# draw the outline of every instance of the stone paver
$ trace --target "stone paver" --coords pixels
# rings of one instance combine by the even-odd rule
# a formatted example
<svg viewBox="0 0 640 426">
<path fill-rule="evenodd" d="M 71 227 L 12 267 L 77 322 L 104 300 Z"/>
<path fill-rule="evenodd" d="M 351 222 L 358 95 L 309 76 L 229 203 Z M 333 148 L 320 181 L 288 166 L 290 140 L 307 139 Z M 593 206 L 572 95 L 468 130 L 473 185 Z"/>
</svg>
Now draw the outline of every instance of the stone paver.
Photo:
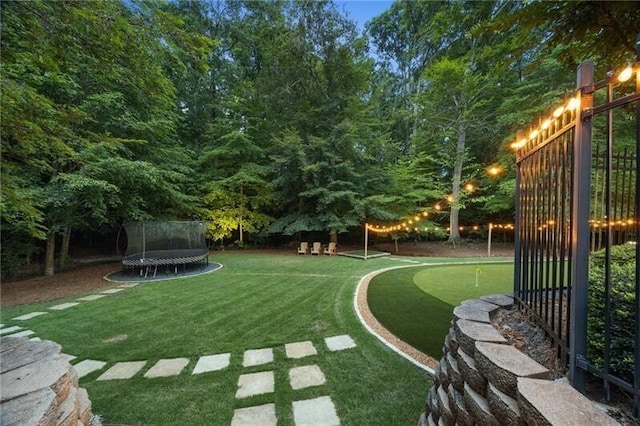
<svg viewBox="0 0 640 426">
<path fill-rule="evenodd" d="M 22 330 L 22 327 L 18 326 L 13 326 L 1 329 L 0 330 L 0 335 L 5 335 L 5 334 L 17 332 L 17 331 Z"/>
<path fill-rule="evenodd" d="M 28 340 L 32 341 L 42 341 L 42 339 L 38 337 L 34 337 Z"/>
<path fill-rule="evenodd" d="M 128 379 L 132 377 L 143 368 L 147 361 L 133 361 L 131 362 L 119 362 L 113 366 L 99 377 L 95 380 L 102 381 L 109 380 L 113 380 Z"/>
<path fill-rule="evenodd" d="M 247 398 L 255 395 L 259 395 L 274 392 L 274 375 L 273 371 L 265 371 L 256 373 L 239 375 L 238 384 L 238 389 L 235 395 L 236 399 Z"/>
<path fill-rule="evenodd" d="M 307 400 L 295 401 L 293 403 L 294 422 L 296 426 L 332 426 L 341 425 L 337 415 L 335 407 L 329 396 L 322 396 L 317 398 Z"/>
<path fill-rule="evenodd" d="M 113 289 L 108 289 L 101 292 L 103 294 L 112 294 L 120 292 L 126 290 L 123 288 L 111 288 Z"/>
<path fill-rule="evenodd" d="M 79 378 L 81 378 L 95 371 L 101 370 L 106 364 L 106 362 L 94 360 L 87 359 L 79 362 L 73 366 Z"/>
<path fill-rule="evenodd" d="M 317 355 L 317 352 L 311 341 L 305 341 L 301 342 L 289 343 L 285 344 L 285 351 L 288 358 L 301 358 L 313 355 Z"/>
<path fill-rule="evenodd" d="M 72 355 L 63 353 L 61 354 L 70 362 L 78 358 L 77 357 L 77 356 Z"/>
<path fill-rule="evenodd" d="M 143 375 L 147 378 L 163 377 L 167 377 L 172 376 L 179 375 L 189 362 L 189 358 L 176 358 L 172 359 L 161 359 Z"/>
<path fill-rule="evenodd" d="M 135 282 L 133 283 L 127 283 L 119 285 L 119 287 L 124 288 L 131 288 L 139 285 L 139 283 Z"/>
<path fill-rule="evenodd" d="M 75 300 L 82 301 L 93 301 L 107 296 L 103 294 L 97 294 L 95 295 L 91 295 L 83 297 L 77 299 Z"/>
<path fill-rule="evenodd" d="M 248 350 L 244 352 L 243 363 L 243 367 L 249 367 L 254 366 L 261 365 L 273 362 L 274 359 L 273 350 L 272 348 L 265 348 L 263 349 L 254 349 Z"/>
<path fill-rule="evenodd" d="M 292 389 L 296 390 L 314 386 L 318 386 L 323 385 L 326 381 L 325 377 L 318 365 L 309 365 L 307 366 L 301 366 L 290 369 L 289 374 L 290 382 Z"/>
<path fill-rule="evenodd" d="M 32 336 L 36 334 L 34 331 L 30 330 L 25 330 L 20 332 L 19 332 L 9 335 L 12 337 L 27 337 Z"/>
<path fill-rule="evenodd" d="M 44 315 L 49 313 L 47 312 L 33 312 L 31 313 L 25 314 L 14 318 L 11 320 L 17 320 L 22 321 L 26 320 L 39 316 Z"/>
<path fill-rule="evenodd" d="M 330 351 L 338 351 L 352 348 L 356 347 L 356 343 L 353 340 L 349 335 L 341 335 L 325 338 L 325 342 L 327 347 Z"/>
<path fill-rule="evenodd" d="M 258 425 L 263 426 L 277 426 L 277 420 L 275 410 L 275 404 L 271 403 L 269 404 L 238 409 L 234 410 L 234 415 L 232 419 L 231 426 L 254 426 Z"/>
<path fill-rule="evenodd" d="M 224 353 L 222 354 L 209 355 L 200 357 L 192 373 L 193 375 L 207 372 L 216 371 L 223 369 L 229 366 L 230 362 L 230 353 Z"/>
<path fill-rule="evenodd" d="M 53 310 L 64 310 L 80 304 L 76 302 L 67 302 L 69 303 L 65 303 L 58 305 L 53 306 L 48 308 L 48 309 Z"/>
</svg>

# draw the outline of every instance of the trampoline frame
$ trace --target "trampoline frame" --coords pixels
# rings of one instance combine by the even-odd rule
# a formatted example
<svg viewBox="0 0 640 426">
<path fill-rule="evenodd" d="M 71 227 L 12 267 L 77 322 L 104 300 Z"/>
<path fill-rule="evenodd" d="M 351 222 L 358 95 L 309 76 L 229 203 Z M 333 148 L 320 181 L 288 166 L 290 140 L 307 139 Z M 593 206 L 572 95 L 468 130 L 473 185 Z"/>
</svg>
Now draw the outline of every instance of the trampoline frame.
<svg viewBox="0 0 640 426">
<path fill-rule="evenodd" d="M 148 251 L 127 256 L 122 258 L 122 263 L 125 270 L 130 268 L 135 272 L 139 268 L 139 275 L 147 278 L 151 268 L 153 268 L 153 277 L 156 278 L 158 266 L 174 266 L 174 272 L 176 275 L 181 264 L 184 268 L 188 264 L 203 262 L 208 265 L 208 260 L 209 254 L 207 249 L 199 250 L 192 250 L 175 250 L 153 251 Z"/>
</svg>

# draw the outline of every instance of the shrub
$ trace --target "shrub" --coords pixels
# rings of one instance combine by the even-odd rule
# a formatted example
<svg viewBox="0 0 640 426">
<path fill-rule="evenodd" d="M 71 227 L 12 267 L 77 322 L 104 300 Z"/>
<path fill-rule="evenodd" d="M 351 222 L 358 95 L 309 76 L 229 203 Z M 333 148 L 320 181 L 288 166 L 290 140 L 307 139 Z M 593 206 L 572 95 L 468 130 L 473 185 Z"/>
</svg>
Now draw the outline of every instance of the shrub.
<svg viewBox="0 0 640 426">
<path fill-rule="evenodd" d="M 610 367 L 613 374 L 627 381 L 632 382 L 634 367 L 634 346 L 637 336 L 635 336 L 635 316 L 638 303 L 635 299 L 635 276 L 636 270 L 635 255 L 636 246 L 627 244 L 611 247 L 611 285 L 610 292 L 611 314 L 610 337 Z M 589 299 L 587 329 L 588 337 L 587 356 L 591 363 L 602 369 L 604 365 L 605 335 L 605 249 L 591 254 L 589 265 Z"/>
</svg>

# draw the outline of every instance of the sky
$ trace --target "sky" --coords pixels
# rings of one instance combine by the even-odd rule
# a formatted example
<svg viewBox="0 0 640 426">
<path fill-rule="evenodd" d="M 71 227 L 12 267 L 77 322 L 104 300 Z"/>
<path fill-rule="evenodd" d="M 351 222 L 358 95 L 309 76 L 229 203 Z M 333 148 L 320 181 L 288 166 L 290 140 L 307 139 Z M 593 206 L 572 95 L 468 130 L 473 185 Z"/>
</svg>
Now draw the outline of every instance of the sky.
<svg viewBox="0 0 640 426">
<path fill-rule="evenodd" d="M 335 2 L 339 9 L 344 9 L 352 20 L 356 21 L 359 29 L 363 31 L 365 23 L 383 12 L 390 7 L 393 1 L 379 0 L 345 0 L 341 1 L 335 1 Z"/>
</svg>

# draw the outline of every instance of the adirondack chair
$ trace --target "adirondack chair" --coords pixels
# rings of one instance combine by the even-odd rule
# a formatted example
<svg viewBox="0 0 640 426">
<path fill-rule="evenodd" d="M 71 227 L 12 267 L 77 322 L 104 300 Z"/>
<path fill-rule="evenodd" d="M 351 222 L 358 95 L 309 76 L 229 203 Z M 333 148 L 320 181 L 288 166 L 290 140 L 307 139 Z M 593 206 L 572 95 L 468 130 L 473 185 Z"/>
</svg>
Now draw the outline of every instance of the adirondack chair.
<svg viewBox="0 0 640 426">
<path fill-rule="evenodd" d="M 321 242 L 314 242 L 311 250 L 311 254 L 314 255 L 314 254 L 317 255 L 321 254 L 322 247 Z"/>
<path fill-rule="evenodd" d="M 336 243 L 332 242 L 330 242 L 328 246 L 324 248 L 324 254 L 327 255 L 336 255 L 337 253 L 336 247 Z"/>
<path fill-rule="evenodd" d="M 308 246 L 308 242 L 301 242 L 299 247 L 298 247 L 297 251 L 299 255 L 301 254 L 306 255 L 308 252 L 309 247 Z"/>
</svg>

